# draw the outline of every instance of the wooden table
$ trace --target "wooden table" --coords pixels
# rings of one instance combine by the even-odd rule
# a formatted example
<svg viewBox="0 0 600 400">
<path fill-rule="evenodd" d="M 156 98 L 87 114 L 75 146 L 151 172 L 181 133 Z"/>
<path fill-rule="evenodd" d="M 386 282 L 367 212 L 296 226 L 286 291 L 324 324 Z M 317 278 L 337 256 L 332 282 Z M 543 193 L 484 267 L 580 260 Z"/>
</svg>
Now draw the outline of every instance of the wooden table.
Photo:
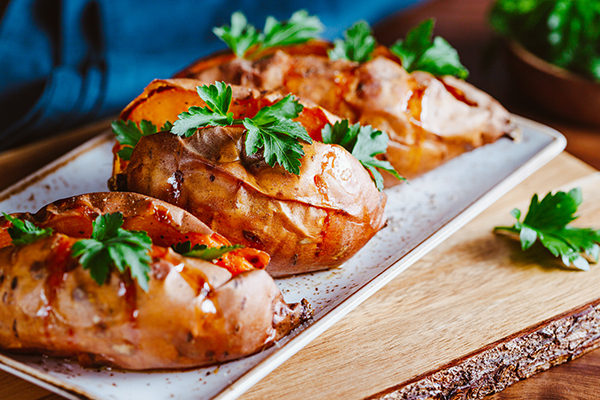
<svg viewBox="0 0 600 400">
<path fill-rule="evenodd" d="M 442 390 L 454 381 L 454 399 L 478 390 L 482 396 L 491 388 L 500 388 L 515 375 L 515 360 L 508 349 L 517 349 L 513 356 L 522 358 L 524 349 L 542 346 L 525 358 L 531 362 L 519 369 L 521 376 L 575 356 L 596 346 L 600 337 L 597 305 L 600 300 L 600 265 L 586 273 L 567 271 L 560 268 L 539 249 L 523 254 L 514 241 L 491 234 L 492 226 L 512 223 L 509 212 L 515 205 L 523 209 L 534 192 L 542 194 L 561 186 L 572 187 L 575 180 L 583 178 L 584 203 L 579 224 L 600 227 L 600 178 L 592 167 L 564 153 L 499 200 L 482 214 L 352 312 L 245 394 L 244 399 L 341 397 L 362 398 L 400 391 L 409 384 L 436 386 Z M 445 0 L 431 2 L 413 11 L 392 17 L 377 27 L 380 40 L 390 42 L 424 17 L 437 16 L 436 33 L 445 37 L 458 48 L 465 64 L 471 71 L 471 81 L 501 100 L 512 111 L 558 128 L 569 140 L 568 151 L 600 169 L 600 128 L 585 127 L 573 122 L 557 120 L 516 97 L 509 89 L 506 74 L 499 60 L 486 72 L 479 65 L 490 36 L 484 16 L 490 2 L 477 0 Z M 515 384 L 490 398 L 501 399 L 595 398 L 600 388 L 600 349 Z M 18 180 L 99 131 L 106 123 L 95 126 L 0 155 L 0 189 Z M 0 371 L 0 399 L 61 399 L 44 390 Z M 494 364 L 493 360 L 503 360 L 506 365 L 487 377 L 478 375 Z M 501 279 L 510 280 L 510 285 L 500 285 Z M 523 340 L 530 340 L 528 348 Z"/>
</svg>

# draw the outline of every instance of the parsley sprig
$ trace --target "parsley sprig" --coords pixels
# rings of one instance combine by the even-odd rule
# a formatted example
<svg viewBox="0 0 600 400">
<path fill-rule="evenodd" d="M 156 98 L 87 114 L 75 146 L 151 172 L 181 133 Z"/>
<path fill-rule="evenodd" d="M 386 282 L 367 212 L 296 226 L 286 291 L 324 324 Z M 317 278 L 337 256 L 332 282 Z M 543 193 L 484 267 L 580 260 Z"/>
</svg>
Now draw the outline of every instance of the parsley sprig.
<svg viewBox="0 0 600 400">
<path fill-rule="evenodd" d="M 178 119 L 173 125 L 171 132 L 176 135 L 186 137 L 192 136 L 197 129 L 209 126 L 220 126 L 243 125 L 247 130 L 245 142 L 246 152 L 251 155 L 257 153 L 262 147 L 265 161 L 272 167 L 277 163 L 282 166 L 289 172 L 299 174 L 300 160 L 304 154 L 300 140 L 309 143 L 313 143 L 305 128 L 298 122 L 292 121 L 302 112 L 303 107 L 293 95 L 288 95 L 273 105 L 262 108 L 253 118 L 235 119 L 229 109 L 232 97 L 232 88 L 223 82 L 215 82 L 214 85 L 197 87 L 198 94 L 206 102 L 206 107 L 191 106 L 187 112 L 180 113 Z"/>
<path fill-rule="evenodd" d="M 334 42 L 334 48 L 327 52 L 331 60 L 344 59 L 361 63 L 369 60 L 375 48 L 376 41 L 367 22 L 363 21 L 358 21 L 350 28 L 344 32 L 344 40 L 340 39 L 336 39 Z"/>
<path fill-rule="evenodd" d="M 192 247 L 190 240 L 185 242 L 176 244 L 172 246 L 174 251 L 186 257 L 190 257 L 199 258 L 206 261 L 212 261 L 221 258 L 225 254 L 237 249 L 245 247 L 241 245 L 226 245 L 218 247 L 210 247 L 205 244 L 197 244 Z"/>
<path fill-rule="evenodd" d="M 93 230 L 91 239 L 80 240 L 72 246 L 72 257 L 77 258 L 84 269 L 89 269 L 93 279 L 100 285 L 106 282 L 112 264 L 122 273 L 129 269 L 131 276 L 137 280 L 138 284 L 144 291 L 148 291 L 148 286 L 151 258 L 149 254 L 152 242 L 146 232 L 136 231 L 128 231 L 121 228 L 123 221 L 123 213 L 117 212 L 98 216 L 93 223 Z"/>
<path fill-rule="evenodd" d="M 266 20 L 264 28 L 262 33 L 249 23 L 243 13 L 239 12 L 232 13 L 231 20 L 231 26 L 225 26 L 213 28 L 213 33 L 227 44 L 234 53 L 240 58 L 256 56 L 266 49 L 278 46 L 286 46 L 303 43 L 311 39 L 317 38 L 323 27 L 318 17 L 309 15 L 305 10 L 299 10 L 294 13 L 287 22 L 281 22 L 270 15 Z"/>
<path fill-rule="evenodd" d="M 187 111 L 178 115 L 178 119 L 174 123 L 171 132 L 178 136 L 189 137 L 193 135 L 197 129 L 208 126 L 227 126 L 232 125 L 234 121 L 232 113 L 228 111 L 232 98 L 232 88 L 223 82 L 215 82 L 215 85 L 209 85 L 197 86 L 197 94 L 206 102 L 206 107 L 191 106 Z"/>
<path fill-rule="evenodd" d="M 253 26 L 249 24 L 244 14 L 238 11 L 232 14 L 231 19 L 231 27 L 227 26 L 217 27 L 213 28 L 213 33 L 228 45 L 229 48 L 235 53 L 237 57 L 243 58 L 249 48 L 258 43 L 260 38 L 260 34 Z"/>
<path fill-rule="evenodd" d="M 432 40 L 434 21 L 432 18 L 424 21 L 416 27 L 409 31 L 405 40 L 398 40 L 390 49 L 391 52 L 400 58 L 403 67 L 409 72 L 417 70 L 425 71 L 437 76 L 452 75 L 456 76 L 461 79 L 466 79 L 468 76 L 468 71 L 460 62 L 457 51 L 444 39 L 438 36 Z"/>
<path fill-rule="evenodd" d="M 139 126 L 133 121 L 114 120 L 111 123 L 112 130 L 120 144 L 124 146 L 123 148 L 118 151 L 119 157 L 124 160 L 130 160 L 134 148 L 142 137 L 151 135 L 157 133 L 157 128 L 151 121 L 143 120 L 140 122 Z M 169 131 L 173 125 L 167 120 L 161 129 L 161 131 Z"/>
<path fill-rule="evenodd" d="M 324 127 L 322 131 L 323 143 L 330 144 L 339 144 L 352 154 L 369 171 L 374 182 L 379 191 L 383 190 L 383 178 L 377 168 L 384 170 L 401 180 L 404 180 L 388 161 L 380 160 L 374 157 L 386 152 L 389 139 L 387 133 L 375 129 L 370 126 L 362 126 L 358 123 L 350 126 L 348 120 L 344 120 L 333 125 L 329 124 Z"/>
<path fill-rule="evenodd" d="M 520 209 L 514 209 L 510 212 L 518 221 L 511 227 L 501 226 L 495 227 L 493 231 L 506 231 L 519 234 L 521 245 L 523 251 L 529 249 L 539 237 L 541 243 L 556 257 L 561 257 L 563 263 L 567 266 L 572 265 L 581 270 L 589 270 L 589 263 L 581 254 L 582 252 L 591 257 L 597 262 L 600 255 L 600 231 L 589 228 L 582 229 L 567 225 L 578 217 L 574 215 L 582 201 L 581 188 L 575 188 L 567 193 L 560 191 L 553 195 L 549 192 L 540 202 L 536 193 L 532 198 L 528 212 L 522 223 Z"/>
<path fill-rule="evenodd" d="M 32 243 L 40 239 L 51 235 L 54 231 L 50 228 L 39 228 L 31 222 L 27 220 L 21 220 L 3 212 L 4 217 L 13 224 L 7 230 L 12 240 L 12 243 L 16 246 Z"/>
</svg>

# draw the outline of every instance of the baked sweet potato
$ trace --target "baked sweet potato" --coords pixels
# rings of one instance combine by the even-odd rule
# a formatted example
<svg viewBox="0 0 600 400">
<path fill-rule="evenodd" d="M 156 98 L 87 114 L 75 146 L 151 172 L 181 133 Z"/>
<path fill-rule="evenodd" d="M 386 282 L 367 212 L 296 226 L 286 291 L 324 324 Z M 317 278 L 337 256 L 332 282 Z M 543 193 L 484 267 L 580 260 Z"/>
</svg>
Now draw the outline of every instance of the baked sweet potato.
<svg viewBox="0 0 600 400">
<path fill-rule="evenodd" d="M 377 190 L 369 174 L 353 156 L 340 146 L 315 142 L 303 145 L 304 155 L 299 175 L 295 175 L 278 166 L 270 167 L 260 155 L 247 156 L 243 142 L 245 129 L 241 127 L 208 127 L 198 130 L 192 137 L 183 138 L 164 132 L 144 137 L 139 141 L 121 178 L 114 180 L 118 188 L 146 194 L 177 205 L 187 210 L 233 242 L 263 250 L 272 256 L 266 270 L 275 277 L 318 270 L 339 266 L 357 252 L 385 223 L 384 212 L 386 195 Z M 186 88 L 176 80 L 164 83 L 175 92 L 173 103 L 168 92 L 148 89 L 122 113 L 122 118 L 147 119 L 152 116 L 153 110 L 168 102 L 173 114 L 186 110 L 191 105 L 198 104 L 184 100 Z M 274 103 L 280 96 L 260 94 L 253 89 L 237 88 L 234 92 L 234 114 L 254 115 L 262 104 Z M 306 127 L 309 134 L 316 136 L 330 119 L 319 107 L 305 107 L 297 120 Z M 153 122 L 158 125 L 164 121 L 157 117 Z M 175 111 L 174 103 L 180 104 L 181 110 Z"/>
<path fill-rule="evenodd" d="M 135 149 L 127 170 L 127 189 L 167 200 L 189 210 L 214 229 L 220 231 L 231 241 L 258 248 L 273 254 L 267 270 L 273 277 L 319 270 L 338 266 L 355 254 L 384 224 L 383 212 L 386 195 L 377 191 L 366 171 L 351 155 L 341 148 L 316 142 L 304 146 L 305 155 L 299 176 L 288 173 L 280 167 L 274 168 L 245 156 L 241 139 L 244 132 L 242 128 L 205 128 L 186 140 L 165 132 L 143 138 Z"/>
<path fill-rule="evenodd" d="M 287 306 L 273 280 L 264 270 L 253 268 L 234 276 L 225 268 L 203 260 L 181 256 L 166 246 L 184 240 L 200 243 L 227 243 L 190 214 L 172 205 L 137 194 L 127 193 L 95 193 L 58 201 L 33 214 L 20 214 L 16 216 L 55 230 L 52 235 L 24 245 L 6 245 L 6 230 L 9 224 L 5 219 L 0 220 L 3 246 L 0 250 L 0 292 L 2 296 L 0 311 L 0 349 L 26 353 L 35 352 L 64 357 L 76 357 L 83 365 L 108 365 L 135 370 L 194 367 L 227 361 L 254 353 L 269 346 L 288 333 L 312 314 L 307 301 Z M 92 220 L 98 215 L 120 211 L 124 214 L 124 228 L 146 230 L 153 240 L 151 269 L 148 293 L 139 288 L 129 275 L 113 270 L 104 284 L 100 286 L 70 253 L 73 244 L 90 234 Z M 233 253 L 229 261 L 235 266 L 239 263 L 262 268 L 269 257 L 250 248 L 246 253 Z"/>
<path fill-rule="evenodd" d="M 179 78 L 196 78 L 210 83 L 216 80 L 263 90 L 277 90 L 283 93 L 292 93 L 316 103 L 339 117 L 383 130 L 389 134 L 390 140 L 385 157 L 403 177 L 410 179 L 429 171 L 458 155 L 496 140 L 503 135 L 513 136 L 518 134 L 511 115 L 493 98 L 470 84 L 450 76 L 436 77 L 426 72 L 416 71 L 410 74 L 403 69 L 398 58 L 382 45 L 377 48 L 372 59 L 361 64 L 346 60 L 329 60 L 327 50 L 332 44 L 320 41 L 311 41 L 306 44 L 272 49 L 260 54 L 262 58 L 255 60 L 244 60 L 224 52 L 200 60 L 175 75 Z M 388 175 L 385 185 L 390 186 L 400 182 Z"/>
</svg>

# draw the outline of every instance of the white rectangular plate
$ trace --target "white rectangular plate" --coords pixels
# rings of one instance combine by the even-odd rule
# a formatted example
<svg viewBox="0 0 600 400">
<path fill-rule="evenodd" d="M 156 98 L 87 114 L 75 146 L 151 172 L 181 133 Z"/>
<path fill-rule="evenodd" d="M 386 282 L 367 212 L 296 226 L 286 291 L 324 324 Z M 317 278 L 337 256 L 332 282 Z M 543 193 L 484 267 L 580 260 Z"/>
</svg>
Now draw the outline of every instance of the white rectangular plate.
<svg viewBox="0 0 600 400">
<path fill-rule="evenodd" d="M 518 144 L 506 138 L 463 155 L 418 179 L 387 190 L 388 200 L 386 211 L 388 223 L 360 252 L 340 268 L 276 280 L 286 300 L 293 303 L 306 297 L 315 309 L 314 319 L 296 330 L 272 347 L 256 355 L 214 367 L 172 372 L 137 372 L 82 368 L 75 362 L 36 356 L 23 356 L 0 352 L 0 368 L 71 399 L 85 398 L 122 400 L 145 399 L 235 399 L 362 302 L 486 208 L 498 198 L 562 151 L 566 144 L 564 137 L 548 127 L 517 117 L 523 136 Z M 34 211 L 54 200 L 82 193 L 107 190 L 106 182 L 111 173 L 113 137 L 108 133 L 87 143 L 0 194 L 0 212 Z"/>
</svg>

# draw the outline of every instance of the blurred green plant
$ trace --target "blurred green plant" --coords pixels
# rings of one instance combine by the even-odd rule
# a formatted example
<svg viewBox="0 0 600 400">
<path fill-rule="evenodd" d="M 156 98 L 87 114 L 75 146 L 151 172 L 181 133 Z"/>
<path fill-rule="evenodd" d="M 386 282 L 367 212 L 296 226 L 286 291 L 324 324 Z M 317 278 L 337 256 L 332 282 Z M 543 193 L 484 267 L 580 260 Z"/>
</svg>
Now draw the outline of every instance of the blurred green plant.
<svg viewBox="0 0 600 400">
<path fill-rule="evenodd" d="M 543 59 L 553 64 L 591 78 L 600 82 L 600 0 L 497 0 L 490 13 L 490 23 L 495 30 L 502 35 L 515 40 L 531 52 Z"/>
</svg>

